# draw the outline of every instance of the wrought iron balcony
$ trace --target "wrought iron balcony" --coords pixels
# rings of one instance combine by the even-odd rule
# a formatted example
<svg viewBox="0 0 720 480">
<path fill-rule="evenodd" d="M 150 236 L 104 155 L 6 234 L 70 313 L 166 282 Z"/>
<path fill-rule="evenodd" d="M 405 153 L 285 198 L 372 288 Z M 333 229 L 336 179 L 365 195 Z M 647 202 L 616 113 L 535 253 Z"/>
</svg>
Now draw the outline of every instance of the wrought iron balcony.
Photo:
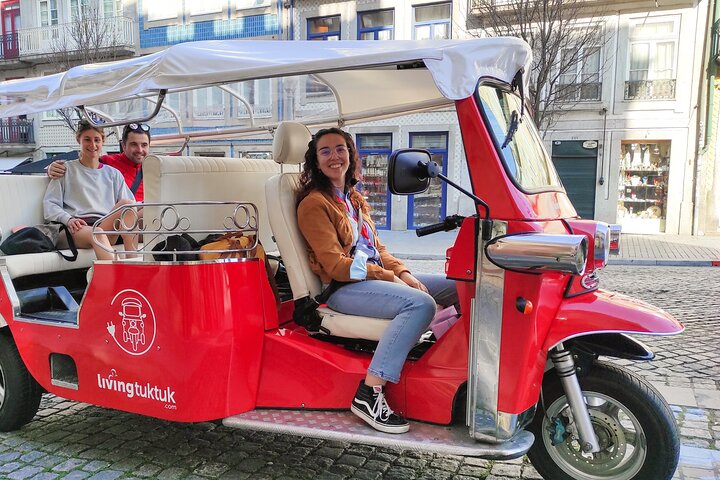
<svg viewBox="0 0 720 480">
<path fill-rule="evenodd" d="M 676 79 L 663 79 L 659 80 L 649 80 L 625 81 L 625 91 L 624 96 L 625 100 L 671 100 L 675 99 L 676 83 Z"/>
<path fill-rule="evenodd" d="M 88 48 L 88 45 L 81 45 L 77 38 L 83 38 L 87 39 L 87 35 L 82 32 L 81 21 L 35 28 L 20 29 L 16 32 L 0 36 L 3 40 L 0 52 L 0 61 L 6 59 L 27 59 L 47 57 L 60 51 L 72 52 Z M 132 18 L 118 17 L 99 18 L 100 24 L 93 27 L 102 34 L 97 45 L 90 45 L 89 48 L 106 49 L 120 49 L 129 53 L 135 48 L 135 23 Z"/>
<path fill-rule="evenodd" d="M 6 118 L 4 119 L 0 119 L 0 144 L 34 144 L 34 137 L 33 120 L 14 118 Z"/>
<path fill-rule="evenodd" d="M 567 84 L 559 84 L 557 87 L 557 92 L 556 101 L 561 102 L 574 102 L 597 101 L 601 100 L 602 83 L 598 82 L 585 82 L 587 83 Z"/>
<path fill-rule="evenodd" d="M 4 34 L 0 35 L 0 59 L 15 59 L 19 56 L 18 33 L 13 31 L 12 33 Z"/>
</svg>

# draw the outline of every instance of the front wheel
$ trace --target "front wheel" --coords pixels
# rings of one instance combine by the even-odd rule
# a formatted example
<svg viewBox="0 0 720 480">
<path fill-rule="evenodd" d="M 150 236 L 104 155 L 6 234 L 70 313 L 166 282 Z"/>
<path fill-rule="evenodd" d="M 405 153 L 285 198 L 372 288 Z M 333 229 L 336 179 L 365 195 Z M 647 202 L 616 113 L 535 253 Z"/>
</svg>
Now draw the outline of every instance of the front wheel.
<svg viewBox="0 0 720 480">
<path fill-rule="evenodd" d="M 554 371 L 548 373 L 543 383 L 543 399 L 546 411 L 539 408 L 530 428 L 536 438 L 535 442 L 528 455 L 534 467 L 545 479 L 560 480 L 584 479 L 589 480 L 670 480 L 677 467 L 680 447 L 678 430 L 671 410 L 660 394 L 646 381 L 619 367 L 601 362 L 596 362 L 587 374 L 579 380 L 601 451 L 596 453 L 586 453 L 582 451 L 578 435 L 564 391 Z"/>
<path fill-rule="evenodd" d="M 32 420 L 38 410 L 43 390 L 27 370 L 20 356 L 12 337 L 6 329 L 0 330 L 0 431 L 10 431 L 18 429 Z"/>
</svg>

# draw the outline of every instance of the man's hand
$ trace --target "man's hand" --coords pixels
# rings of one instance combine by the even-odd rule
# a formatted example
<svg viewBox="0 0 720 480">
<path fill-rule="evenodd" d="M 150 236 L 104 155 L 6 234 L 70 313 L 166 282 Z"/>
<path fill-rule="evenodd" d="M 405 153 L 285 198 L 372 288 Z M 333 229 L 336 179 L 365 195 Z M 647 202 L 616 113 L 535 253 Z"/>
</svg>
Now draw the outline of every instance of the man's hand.
<svg viewBox="0 0 720 480">
<path fill-rule="evenodd" d="M 65 160 L 56 160 L 51 163 L 48 167 L 47 172 L 48 176 L 52 179 L 56 179 L 60 178 L 64 176 L 66 171 Z"/>
<path fill-rule="evenodd" d="M 71 218 L 68 222 L 67 226 L 69 231 L 72 233 L 77 233 L 80 229 L 81 231 L 82 227 L 87 225 L 87 223 L 83 220 L 79 218 Z"/>
<path fill-rule="evenodd" d="M 428 291 L 424 284 L 423 285 L 420 281 L 407 271 L 401 273 L 399 278 L 406 284 L 411 287 L 422 291 L 428 294 Z"/>
</svg>

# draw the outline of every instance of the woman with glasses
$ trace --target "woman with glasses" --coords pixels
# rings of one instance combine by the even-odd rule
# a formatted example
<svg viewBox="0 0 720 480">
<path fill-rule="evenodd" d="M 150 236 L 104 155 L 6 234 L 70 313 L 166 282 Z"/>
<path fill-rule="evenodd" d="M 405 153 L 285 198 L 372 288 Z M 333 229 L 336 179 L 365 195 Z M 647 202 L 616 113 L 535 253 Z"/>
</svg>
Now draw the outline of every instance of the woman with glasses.
<svg viewBox="0 0 720 480">
<path fill-rule="evenodd" d="M 457 295 L 453 281 L 447 280 L 443 275 L 421 274 L 414 276 L 402 262 L 390 254 L 380 242 L 363 196 L 353 188 L 356 181 L 353 177 L 358 165 L 356 150 L 352 137 L 341 129 L 331 128 L 318 131 L 308 145 L 297 195 L 297 210 L 299 227 L 309 247 L 310 268 L 321 278 L 324 287 L 333 281 L 346 283 L 329 296 L 327 303 L 329 307 L 341 313 L 387 319 L 389 324 L 378 344 L 365 378 L 359 385 L 351 404 L 351 411 L 377 430 L 388 433 L 403 433 L 409 430 L 407 419 L 393 412 L 384 396 L 384 386 L 387 381 L 398 383 L 407 354 L 427 330 L 436 312 L 437 304 L 448 306 L 457 304 Z"/>
<path fill-rule="evenodd" d="M 76 138 L 80 146 L 79 159 L 65 162 L 65 176 L 52 180 L 48 185 L 43 203 L 45 220 L 52 222 L 58 222 L 67 226 L 78 248 L 93 248 L 99 260 L 113 260 L 111 245 L 117 237 L 113 235 L 98 235 L 94 238 L 107 249 L 101 248 L 93 239 L 92 231 L 94 223 L 114 209 L 134 202 L 133 195 L 120 172 L 116 169 L 106 166 L 99 161 L 105 137 L 104 130 L 85 121 L 78 123 Z M 103 220 L 95 231 L 115 231 L 114 225 L 120 214 L 120 212 Z M 137 245 L 133 235 L 122 235 L 126 251 L 137 250 Z"/>
<path fill-rule="evenodd" d="M 122 152 L 118 154 L 102 155 L 99 162 L 113 167 L 120 171 L 137 202 L 142 202 L 144 198 L 142 175 L 142 163 L 149 152 L 151 136 L 149 125 L 142 123 L 130 123 L 123 128 L 120 144 Z M 48 168 L 48 174 L 52 179 L 63 177 L 65 170 L 64 161 L 54 161 Z"/>
</svg>

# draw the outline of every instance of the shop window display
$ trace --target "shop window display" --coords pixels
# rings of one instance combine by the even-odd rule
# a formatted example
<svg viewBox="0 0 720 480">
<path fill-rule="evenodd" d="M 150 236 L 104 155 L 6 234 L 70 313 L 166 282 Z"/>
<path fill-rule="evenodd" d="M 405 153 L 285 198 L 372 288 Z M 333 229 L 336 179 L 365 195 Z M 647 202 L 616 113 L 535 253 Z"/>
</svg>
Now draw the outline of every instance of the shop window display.
<svg viewBox="0 0 720 480">
<path fill-rule="evenodd" d="M 389 194 L 387 187 L 387 175 L 388 159 L 392 149 L 392 134 L 358 134 L 356 138 L 361 170 L 361 178 L 359 188 L 370 207 L 371 216 L 378 229 L 386 229 L 390 228 Z"/>
<path fill-rule="evenodd" d="M 670 141 L 657 141 L 648 143 L 622 142 L 621 149 L 618 208 L 617 216 L 619 222 L 623 227 L 623 231 L 627 233 L 655 233 L 664 232 L 665 226 L 666 207 L 670 152 Z"/>
</svg>

